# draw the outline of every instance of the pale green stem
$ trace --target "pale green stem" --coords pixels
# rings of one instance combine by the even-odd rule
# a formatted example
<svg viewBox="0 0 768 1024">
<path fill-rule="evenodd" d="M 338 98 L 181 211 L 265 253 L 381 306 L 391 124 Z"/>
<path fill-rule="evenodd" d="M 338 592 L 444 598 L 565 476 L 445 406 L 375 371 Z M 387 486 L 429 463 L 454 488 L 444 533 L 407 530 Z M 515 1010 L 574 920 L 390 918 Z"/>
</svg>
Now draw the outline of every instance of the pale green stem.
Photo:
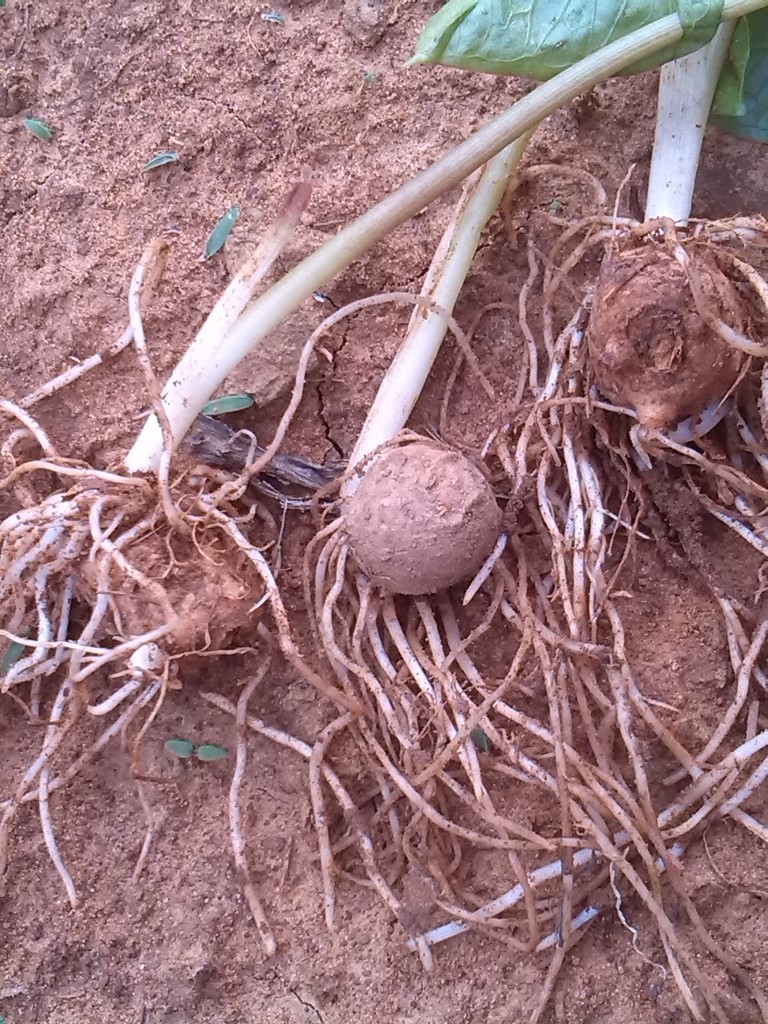
<svg viewBox="0 0 768 1024">
<path fill-rule="evenodd" d="M 285 275 L 242 314 L 233 329 L 212 348 L 193 343 L 178 365 L 164 391 L 163 400 L 177 445 L 204 405 L 238 363 L 305 300 L 386 235 L 464 179 L 548 115 L 592 86 L 682 38 L 683 30 L 678 15 L 669 15 L 615 42 L 563 72 L 537 88 L 430 167 L 373 207 Z M 155 416 L 150 417 L 127 457 L 126 468 L 131 472 L 153 471 L 159 465 L 163 438 Z M 723 18 L 736 18 L 764 6 L 765 0 L 725 0 Z"/>
<path fill-rule="evenodd" d="M 452 312 L 475 255 L 484 227 L 501 202 L 510 177 L 520 160 L 532 134 L 528 133 L 490 160 L 474 186 L 468 185 L 444 234 L 422 289 L 422 294 L 448 313 Z M 445 317 L 433 312 L 415 310 L 407 333 L 378 391 L 349 460 L 350 465 L 356 465 L 381 445 L 392 439 L 403 429 L 419 396 L 446 334 L 448 326 Z M 360 481 L 355 476 L 345 484 L 345 493 L 350 495 Z"/>
<path fill-rule="evenodd" d="M 658 110 L 646 208 L 646 219 L 669 218 L 676 223 L 686 225 L 690 215 L 696 176 L 704 136 L 714 95 L 735 27 L 734 22 L 722 24 L 708 45 L 688 56 L 667 64 L 661 69 L 658 99 Z"/>
<path fill-rule="evenodd" d="M 270 226 L 257 247 L 240 268 L 227 287 L 199 331 L 194 344 L 202 350 L 215 349 L 253 299 L 254 293 L 293 234 L 310 199 L 311 189 L 309 177 L 305 176 L 301 181 L 294 185 L 278 217 Z"/>
</svg>

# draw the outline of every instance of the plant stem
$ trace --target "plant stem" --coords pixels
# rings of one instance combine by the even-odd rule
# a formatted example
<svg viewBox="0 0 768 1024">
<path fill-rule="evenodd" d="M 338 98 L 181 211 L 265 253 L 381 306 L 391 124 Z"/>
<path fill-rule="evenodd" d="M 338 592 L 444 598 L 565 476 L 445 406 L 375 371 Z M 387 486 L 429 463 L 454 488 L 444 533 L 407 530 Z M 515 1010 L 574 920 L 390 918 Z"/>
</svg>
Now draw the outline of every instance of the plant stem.
<svg viewBox="0 0 768 1024">
<path fill-rule="evenodd" d="M 658 99 L 658 110 L 646 208 L 646 220 L 665 217 L 685 226 L 690 215 L 697 170 L 704 136 L 713 98 L 736 23 L 721 24 L 711 43 L 694 53 L 665 65 L 661 70 Z"/>
<path fill-rule="evenodd" d="M 472 188 L 469 182 L 436 252 L 422 289 L 422 295 L 431 300 L 448 313 L 452 312 L 476 252 L 483 229 L 503 198 L 510 176 L 516 169 L 532 133 L 529 132 L 490 160 Z M 350 467 L 356 465 L 377 448 L 393 438 L 403 429 L 417 400 L 447 332 L 446 319 L 438 314 L 417 309 L 412 317 L 408 331 L 378 391 L 349 460 Z M 345 485 L 345 494 L 351 494 L 360 480 L 356 476 Z"/>
<path fill-rule="evenodd" d="M 673 13 L 613 43 L 542 84 L 463 143 L 358 218 L 284 276 L 245 311 L 225 337 L 214 346 L 191 345 L 176 368 L 162 395 L 173 430 L 174 441 L 177 445 L 206 402 L 240 361 L 310 296 L 382 238 L 460 182 L 551 113 L 586 90 L 628 66 L 681 39 L 683 32 L 679 17 Z M 156 418 L 151 415 L 127 457 L 125 467 L 132 473 L 156 470 L 162 451 L 162 436 Z M 764 6 L 766 0 L 725 0 L 723 18 L 735 18 Z"/>
<path fill-rule="evenodd" d="M 254 293 L 293 234 L 305 209 L 309 203 L 312 189 L 310 172 L 305 169 L 299 182 L 293 185 L 276 219 L 269 227 L 254 251 L 240 268 L 229 284 L 204 323 L 195 340 L 195 345 L 203 349 L 214 349 L 253 299 Z"/>
</svg>

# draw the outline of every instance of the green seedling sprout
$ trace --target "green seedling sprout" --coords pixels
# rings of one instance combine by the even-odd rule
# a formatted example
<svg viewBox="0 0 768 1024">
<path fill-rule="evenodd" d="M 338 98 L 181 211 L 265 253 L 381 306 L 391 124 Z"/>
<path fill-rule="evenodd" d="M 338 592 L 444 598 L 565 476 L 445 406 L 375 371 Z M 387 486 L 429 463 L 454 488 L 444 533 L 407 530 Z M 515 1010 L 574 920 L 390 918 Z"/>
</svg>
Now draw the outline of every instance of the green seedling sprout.
<svg viewBox="0 0 768 1024">
<path fill-rule="evenodd" d="M 151 158 L 142 168 L 142 172 L 148 172 L 157 168 L 173 163 L 177 163 L 181 157 L 177 151 L 166 151 L 158 154 Z"/>
<path fill-rule="evenodd" d="M 202 415 L 214 416 L 225 415 L 244 410 L 251 407 L 255 404 L 255 398 L 253 394 L 249 393 L 232 393 L 213 400 L 207 403 L 203 408 Z"/>
<path fill-rule="evenodd" d="M 35 118 L 27 117 L 22 122 L 25 128 L 34 136 L 42 141 L 49 142 L 53 137 L 53 130 L 43 121 Z"/>
<path fill-rule="evenodd" d="M 174 738 L 165 741 L 164 745 L 167 751 L 182 759 L 190 758 L 194 753 L 196 747 L 192 742 L 185 739 Z"/>
<path fill-rule="evenodd" d="M 489 753 L 491 749 L 491 742 L 488 736 L 479 726 L 470 731 L 470 738 L 478 750 L 483 753 Z"/>
<path fill-rule="evenodd" d="M 169 752 L 182 759 L 187 759 L 193 757 L 204 763 L 216 761 L 228 756 L 229 752 L 226 748 L 207 742 L 197 746 L 187 739 L 174 738 L 166 741 L 164 745 Z"/>
<path fill-rule="evenodd" d="M 0 664 L 0 676 L 6 676 L 13 667 L 21 658 L 27 649 L 25 644 L 14 639 L 10 644 Z"/>
<path fill-rule="evenodd" d="M 206 240 L 202 260 L 208 260 L 222 249 L 230 235 L 240 215 L 240 207 L 236 205 L 229 209 L 217 223 Z"/>
<path fill-rule="evenodd" d="M 205 743 L 196 748 L 195 755 L 200 762 L 212 762 L 227 757 L 229 753 L 228 749 L 215 744 Z"/>
</svg>

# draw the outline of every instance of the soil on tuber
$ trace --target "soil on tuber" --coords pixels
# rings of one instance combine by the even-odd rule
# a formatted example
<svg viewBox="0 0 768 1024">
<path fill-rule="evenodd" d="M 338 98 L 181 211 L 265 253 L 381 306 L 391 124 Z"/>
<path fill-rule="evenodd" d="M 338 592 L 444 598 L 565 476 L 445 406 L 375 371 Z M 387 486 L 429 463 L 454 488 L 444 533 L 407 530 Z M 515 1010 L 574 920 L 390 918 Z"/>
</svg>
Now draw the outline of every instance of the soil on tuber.
<svg viewBox="0 0 768 1024">
<path fill-rule="evenodd" d="M 619 405 L 633 408 L 641 425 L 659 429 L 670 427 L 689 416 L 697 416 L 709 403 L 726 395 L 737 380 L 745 356 L 711 327 L 712 319 L 722 320 L 743 334 L 749 321 L 736 285 L 720 270 L 710 252 L 698 250 L 694 270 L 699 280 L 698 297 L 692 292 L 689 275 L 671 252 L 648 245 L 610 257 L 603 263 L 596 288 L 589 330 L 589 347 L 594 377 L 600 391 Z"/>
<path fill-rule="evenodd" d="M 417 441 L 385 451 L 367 471 L 360 486 L 348 501 L 345 513 L 345 525 L 356 559 L 373 583 L 392 593 L 416 595 L 438 593 L 474 575 L 489 555 L 499 537 L 502 515 L 492 489 L 480 470 L 461 454 L 426 441 Z"/>
</svg>

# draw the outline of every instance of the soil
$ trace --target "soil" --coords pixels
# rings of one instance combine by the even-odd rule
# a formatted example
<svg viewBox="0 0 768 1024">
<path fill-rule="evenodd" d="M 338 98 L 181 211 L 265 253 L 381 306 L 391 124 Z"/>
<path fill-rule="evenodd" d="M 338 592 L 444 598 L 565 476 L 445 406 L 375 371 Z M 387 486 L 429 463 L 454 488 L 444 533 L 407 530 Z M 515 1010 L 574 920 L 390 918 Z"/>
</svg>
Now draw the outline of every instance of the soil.
<svg viewBox="0 0 768 1024">
<path fill-rule="evenodd" d="M 0 237 L 0 393 L 13 399 L 117 338 L 127 322 L 127 283 L 146 243 L 164 229 L 177 228 L 170 261 L 145 324 L 157 374 L 165 378 L 227 281 L 307 164 L 314 173 L 314 194 L 301 225 L 279 261 L 278 274 L 523 93 L 523 83 L 441 69 L 403 69 L 419 30 L 438 4 L 411 0 L 284 0 L 281 22 L 262 18 L 268 8 L 241 0 L 209 5 L 142 0 L 10 1 L 0 12 Z M 80 907 L 72 912 L 44 848 L 37 815 L 28 806 L 20 816 L 0 897 L 0 1016 L 9 1024 L 96 1022 L 143 1024 L 340 1024 L 353 1019 L 410 1024 L 514 1024 L 525 1021 L 544 983 L 547 956 L 522 956 L 482 935 L 469 934 L 439 947 L 429 975 L 405 948 L 403 932 L 369 890 L 342 879 L 335 936 L 325 932 L 305 763 L 263 739 L 252 739 L 243 791 L 244 829 L 256 881 L 278 941 L 278 954 L 265 960 L 232 864 L 226 814 L 231 762 L 179 762 L 163 749 L 169 736 L 233 745 L 232 720 L 200 699 L 201 687 L 233 696 L 256 668 L 247 654 L 201 661 L 194 678 L 170 695 L 143 748 L 143 771 L 166 782 L 149 787 L 158 833 L 140 882 L 130 880 L 145 828 L 127 753 L 115 744 L 52 804 L 59 844 L 80 892 Z M 640 546 L 627 615 L 629 653 L 646 694 L 679 708 L 681 737 L 694 745 L 709 733 L 729 701 L 733 683 L 722 622 L 711 597 L 654 544 Z M 642 957 L 614 914 L 603 914 L 567 960 L 547 1020 L 561 1024 L 671 1024 L 688 1019 L 674 983 L 649 962 L 663 956 L 649 919 L 629 903 Z M 328 341 L 331 362 L 319 358 L 286 448 L 322 463 L 347 455 L 408 318 L 407 310 L 380 307 L 347 323 Z M 614 192 L 633 162 L 641 193 L 651 147 L 655 75 L 607 83 L 551 118 L 532 144 L 531 160 L 588 169 Z M 718 823 L 684 861 L 688 889 L 715 936 L 763 986 L 768 985 L 764 906 L 768 891 L 765 850 L 734 824 Z M 125 450 L 148 405 L 142 378 L 129 350 L 36 410 L 60 450 L 104 468 Z M 512 313 L 500 308 L 485 316 L 474 338 L 475 352 L 499 396 L 495 406 L 465 373 L 454 390 L 448 421 L 450 434 L 475 453 L 500 421 L 515 389 L 521 339 Z M 326 287 L 337 304 L 382 290 L 417 290 L 456 196 L 446 196 Z M 715 133 L 708 137 L 696 202 L 699 216 L 768 212 L 768 151 Z M 497 220 L 489 228 L 456 313 L 464 325 L 488 302 L 516 302 L 528 265 Z M 251 356 L 229 380 L 228 390 L 252 390 L 266 378 L 258 411 L 247 421 L 267 438 L 284 404 L 278 396 L 283 367 L 327 308 L 312 301 L 278 332 L 273 363 Z M 265 721 L 311 740 L 328 721 L 328 704 L 278 664 L 253 699 L 253 708 Z M 40 734 L 8 699 L 0 706 L 0 797 L 7 795 L 39 749 Z M 754 571 L 754 558 L 710 523 L 696 540 L 697 555 L 737 593 Z M 303 628 L 299 565 L 313 528 L 303 513 L 287 514 L 281 583 L 298 634 Z M 411 422 L 418 429 L 440 430 L 440 406 L 452 359 L 437 365 Z M 223 254 L 203 264 L 198 260 L 212 225 L 235 203 L 243 212 Z M 566 215 L 578 215 L 584 196 L 554 174 L 550 193 L 531 193 L 543 209 L 558 197 Z M 499 884 L 479 854 L 469 869 L 477 894 L 496 896 Z M 40 117 L 56 130 L 52 143 L 41 143 L 20 124 L 23 116 Z M 180 162 L 143 174 L 142 164 L 162 150 L 179 150 Z M 415 876 L 405 883 L 414 914 L 432 915 Z M 734 1022 L 754 1020 L 735 991 L 728 1008 Z M 751 812 L 765 818 L 765 792 L 750 802 Z M 77 733 L 78 744 L 97 734 L 91 720 Z"/>
</svg>

